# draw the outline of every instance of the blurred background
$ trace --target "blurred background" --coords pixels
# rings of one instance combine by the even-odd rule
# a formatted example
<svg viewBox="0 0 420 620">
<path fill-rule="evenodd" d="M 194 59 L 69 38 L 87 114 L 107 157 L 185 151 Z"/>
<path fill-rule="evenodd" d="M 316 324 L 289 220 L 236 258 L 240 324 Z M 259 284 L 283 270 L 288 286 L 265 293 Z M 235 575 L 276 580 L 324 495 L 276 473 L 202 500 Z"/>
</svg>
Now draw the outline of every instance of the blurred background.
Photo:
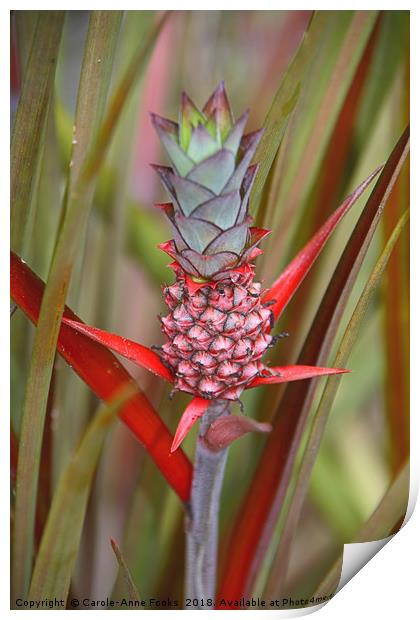
<svg viewBox="0 0 420 620">
<path fill-rule="evenodd" d="M 67 303 L 86 322 L 150 346 L 162 342 L 157 315 L 164 311 L 160 287 L 174 278 L 167 266 L 168 258 L 156 246 L 171 236 L 154 203 L 167 199 L 150 164 L 168 164 L 150 122 L 149 111 L 176 120 L 181 92 L 185 90 L 200 107 L 223 78 L 236 117 L 250 107 L 249 132 L 262 126 L 280 84 L 305 35 L 312 18 L 311 11 L 176 11 L 170 16 L 157 41 L 141 79 L 131 93 L 98 178 L 91 216 L 80 245 Z M 335 31 L 327 32 L 315 55 L 306 59 L 298 100 L 281 145 L 269 190 L 262 196 L 267 208 L 256 217 L 274 232 L 264 244 L 257 272 L 267 287 L 344 197 L 364 178 L 386 160 L 408 121 L 409 13 L 402 11 L 370 12 L 371 23 L 361 42 L 346 39 L 354 13 L 340 10 Z M 331 413 L 294 542 L 288 578 L 288 593 L 300 597 L 312 593 L 341 550 L 370 516 L 408 454 L 408 230 L 403 231 L 380 288 L 370 308 L 348 366 L 354 371 L 342 383 Z M 109 435 L 94 482 L 72 588 L 75 595 L 97 597 L 125 594 L 108 539 L 118 540 L 142 596 L 179 595 L 182 590 L 183 508 L 143 449 L 120 422 Z M 57 233 L 71 155 L 72 133 L 89 11 L 67 11 L 58 60 L 53 99 L 48 114 L 36 184 L 22 254 L 32 269 L 46 280 Z M 98 403 L 84 384 L 58 356 L 54 367 L 42 459 L 49 466 L 42 468 L 40 498 L 46 514 L 56 484 Z M 335 265 L 361 211 L 356 207 L 340 225 L 309 278 L 288 307 L 277 328 L 291 334 L 270 352 L 273 363 L 294 363 Z M 266 439 L 251 434 L 232 445 L 223 490 L 221 532 L 221 562 L 228 537 Z M 338 332 L 337 343 L 379 253 L 408 202 L 408 169 L 405 165 L 362 269 Z M 33 332 L 25 317 L 17 312 L 12 321 L 12 429 L 18 438 Z M 111 93 L 137 47 L 158 18 L 154 11 L 129 11 L 124 13 L 113 70 Z M 34 26 L 35 12 L 12 13 L 11 108 L 15 114 Z M 123 361 L 172 431 L 188 399 L 181 394 L 168 401 L 168 389 L 155 377 Z M 247 392 L 244 401 L 246 415 L 269 422 L 281 399 L 282 385 Z M 186 452 L 193 457 L 194 433 L 185 443 Z"/>
</svg>

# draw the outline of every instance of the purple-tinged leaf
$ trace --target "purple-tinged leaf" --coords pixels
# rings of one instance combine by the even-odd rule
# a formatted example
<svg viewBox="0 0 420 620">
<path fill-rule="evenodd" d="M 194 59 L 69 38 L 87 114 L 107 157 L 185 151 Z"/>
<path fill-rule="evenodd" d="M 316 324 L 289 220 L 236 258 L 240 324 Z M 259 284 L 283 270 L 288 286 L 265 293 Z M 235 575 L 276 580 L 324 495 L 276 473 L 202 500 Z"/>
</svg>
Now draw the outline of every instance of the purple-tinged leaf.
<svg viewBox="0 0 420 620">
<path fill-rule="evenodd" d="M 241 204 L 241 200 L 239 191 L 235 191 L 214 198 L 197 207 L 191 214 L 195 217 L 203 219 L 213 223 L 224 230 L 231 227 L 235 224 Z"/>
<path fill-rule="evenodd" d="M 176 261 L 177 261 L 182 268 L 185 272 L 192 275 L 196 277 L 200 277 L 200 273 L 193 265 L 187 257 L 183 257 L 181 252 L 178 251 L 173 240 L 170 240 L 166 242 L 161 244 L 160 243 L 158 247 Z M 198 253 L 197 256 L 201 256 Z"/>
<path fill-rule="evenodd" d="M 200 277 L 210 278 L 222 270 L 236 265 L 239 258 L 240 257 L 232 252 L 222 252 L 212 255 L 206 255 L 200 254 L 192 250 L 184 250 L 181 254 L 182 258 L 184 258 L 194 266 Z M 187 270 L 190 274 L 192 272 Z"/>
<path fill-rule="evenodd" d="M 224 143 L 224 148 L 230 150 L 233 154 L 236 157 L 243 134 L 249 115 L 248 109 L 236 122 Z"/>
<path fill-rule="evenodd" d="M 187 177 L 190 180 L 200 184 L 214 193 L 219 194 L 235 170 L 235 159 L 232 153 L 227 150 L 221 149 L 214 155 L 204 160 L 194 167 Z"/>
<path fill-rule="evenodd" d="M 233 127 L 233 120 L 229 102 L 227 96 L 224 86 L 223 80 L 218 86 L 205 105 L 203 109 L 204 113 L 210 121 L 209 125 L 213 128 L 215 125 L 216 135 L 221 145 Z"/>
<path fill-rule="evenodd" d="M 215 239 L 219 238 L 221 235 L 221 229 L 213 224 L 201 219 L 190 217 L 187 218 L 183 216 L 176 214 L 174 224 L 178 230 L 181 236 L 189 248 L 201 253 Z"/>
<path fill-rule="evenodd" d="M 179 131 L 178 124 L 158 116 L 158 115 L 151 113 L 151 119 L 157 133 L 173 165 L 181 176 L 186 176 L 190 170 L 194 167 L 194 163 L 181 148 L 178 143 L 178 133 Z"/>
<path fill-rule="evenodd" d="M 210 451 L 217 452 L 225 448 L 237 439 L 250 432 L 269 433 L 272 429 L 271 424 L 262 422 L 258 422 L 246 416 L 240 415 L 227 415 L 216 419 L 210 425 L 202 439 L 205 445 Z"/>
<path fill-rule="evenodd" d="M 244 177 L 252 159 L 259 142 L 263 134 L 263 130 L 262 129 L 247 135 L 242 138 L 239 150 L 240 161 L 234 172 L 223 189 L 223 193 L 229 192 L 240 188 L 244 179 Z"/>
<path fill-rule="evenodd" d="M 179 129 L 180 133 L 179 138 L 179 144 L 183 150 L 187 151 L 191 137 L 192 129 L 196 127 L 200 124 L 206 125 L 206 119 L 187 94 L 184 91 L 181 96 L 181 103 Z"/>
<path fill-rule="evenodd" d="M 200 125 L 193 129 L 189 146 L 187 152 L 189 157 L 196 164 L 209 157 L 215 153 L 219 148 L 217 143 L 210 134 L 208 130 L 202 125 Z"/>
<path fill-rule="evenodd" d="M 249 227 L 249 238 L 246 251 L 242 254 L 243 258 L 247 259 L 248 257 L 262 240 L 272 232 L 270 230 L 254 227 Z"/>
<path fill-rule="evenodd" d="M 221 252 L 233 252 L 240 255 L 246 243 L 249 227 L 249 221 L 247 221 L 242 224 L 231 228 L 218 235 L 205 249 L 205 252 L 212 255 Z"/>
<path fill-rule="evenodd" d="M 237 219 L 237 223 L 241 222 L 248 215 L 249 201 L 250 194 L 259 166 L 257 163 L 248 167 L 245 173 L 240 190 L 241 198 L 242 196 L 241 206 L 238 215 Z"/>
</svg>

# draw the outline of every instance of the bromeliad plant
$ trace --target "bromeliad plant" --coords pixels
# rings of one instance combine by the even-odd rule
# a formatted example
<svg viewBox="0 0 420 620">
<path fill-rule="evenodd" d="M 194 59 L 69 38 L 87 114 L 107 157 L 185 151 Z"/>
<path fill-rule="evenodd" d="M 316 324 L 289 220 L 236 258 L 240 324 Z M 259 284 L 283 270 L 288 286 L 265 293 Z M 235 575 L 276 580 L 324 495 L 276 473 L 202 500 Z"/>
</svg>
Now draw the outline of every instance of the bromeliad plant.
<svg viewBox="0 0 420 620">
<path fill-rule="evenodd" d="M 171 198 L 171 202 L 157 205 L 172 226 L 173 239 L 159 246 L 173 259 L 171 266 L 176 281 L 162 290 L 169 313 L 160 319 L 166 342 L 155 351 L 137 343 L 68 318 L 63 319 L 65 324 L 161 377 L 173 385 L 173 390 L 191 394 L 193 398 L 182 415 L 170 451 L 177 449 L 195 422 L 203 418 L 196 455 L 187 536 L 186 595 L 211 598 L 214 594 L 216 565 L 218 504 L 228 444 L 245 432 L 267 428 L 230 413 L 232 403 L 239 400 L 244 390 L 267 384 L 281 383 L 347 372 L 343 369 L 298 365 L 269 367 L 263 360 L 264 354 L 283 336 L 272 336 L 270 332 L 290 299 L 304 278 L 332 231 L 378 172 L 374 173 L 354 191 L 289 265 L 268 291 L 254 280 L 254 261 L 263 251 L 257 246 L 271 231 L 253 227 L 249 209 L 249 198 L 258 167 L 251 162 L 262 134 L 262 130 L 244 135 L 248 112 L 235 121 L 222 82 L 200 111 L 185 93 L 182 97 L 179 124 L 152 114 L 152 121 L 173 167 L 154 166 Z"/>
<path fill-rule="evenodd" d="M 244 390 L 264 384 L 280 383 L 342 372 L 346 370 L 305 366 L 269 367 L 261 361 L 268 348 L 274 345 L 279 337 L 269 335 L 276 320 L 307 272 L 326 239 L 340 218 L 357 198 L 371 179 L 365 182 L 299 255 L 268 291 L 261 288 L 261 283 L 254 281 L 254 261 L 262 252 L 258 245 L 270 231 L 251 226 L 252 219 L 249 213 L 249 195 L 259 165 L 250 163 L 262 134 L 261 130 L 243 136 L 248 112 L 234 122 L 223 83 L 221 83 L 200 111 L 186 94 L 182 95 L 180 122 L 176 123 L 152 114 L 153 123 L 174 167 L 154 166 L 173 202 L 158 205 L 170 223 L 175 238 L 159 246 L 174 260 L 170 265 L 176 276 L 176 282 L 162 290 L 170 313 L 160 319 L 167 342 L 156 352 L 123 337 L 67 319 L 65 323 L 168 381 L 177 389 L 194 396 L 181 418 L 171 450 L 177 449 L 191 427 L 215 401 L 237 401 Z"/>
<path fill-rule="evenodd" d="M 406 393 L 407 361 L 404 333 L 407 315 L 406 230 L 389 264 L 386 289 L 359 327 L 404 222 L 399 220 L 408 206 L 408 135 L 404 88 L 407 83 L 408 13 L 390 11 L 252 12 L 204 12 L 16 11 L 12 17 L 13 103 L 17 104 L 11 143 L 11 298 L 19 309 L 12 318 L 12 607 L 20 600 L 67 601 L 68 597 L 169 597 L 181 601 L 183 509 L 186 514 L 186 596 L 224 608 L 221 599 L 239 601 L 251 594 L 268 600 L 334 589 L 314 527 L 322 526 L 340 561 L 341 543 L 388 536 L 403 517 L 408 448 Z M 141 174 L 156 144 L 149 137 L 148 109 L 163 109 L 188 75 L 195 92 L 204 92 L 217 74 L 235 85 L 235 101 L 251 101 L 254 118 L 264 119 L 264 131 L 246 135 L 247 113 L 234 122 L 222 83 L 201 111 L 184 95 L 178 124 L 153 115 L 151 120 L 172 163 L 132 184 L 131 169 Z M 328 263 L 298 288 L 331 234 L 377 173 L 370 176 L 334 211 L 347 187 L 382 161 L 387 161 L 356 223 L 348 217 L 328 251 Z M 155 326 L 151 348 L 86 325 L 73 310 L 104 329 L 123 324 L 126 335 Z M 160 403 L 159 414 L 147 397 L 161 377 L 178 393 L 173 403 Z M 149 325 L 145 303 L 139 323 L 136 296 L 158 307 L 163 297 L 169 309 L 160 319 L 164 337 L 160 343 L 154 311 Z M 158 375 L 142 389 L 113 351 Z M 376 252 L 381 238 L 373 233 L 382 220 L 388 243 L 371 275 L 367 248 Z M 171 201 L 151 211 L 152 181 L 159 175 Z M 341 343 L 336 342 L 357 288 L 366 279 L 366 284 Z M 229 476 L 223 481 L 228 445 L 248 431 L 270 432 L 263 443 L 254 435 L 231 447 Z M 386 379 L 381 376 L 383 349 L 376 346 L 382 315 L 386 314 Z M 167 239 L 165 218 L 173 229 L 172 240 L 160 246 L 172 257 L 173 277 L 156 245 Z M 386 448 L 373 431 L 384 400 L 383 430 L 390 440 Z M 69 41 L 86 31 L 83 59 L 70 51 Z M 196 419 L 202 419 L 192 465 L 193 437 L 180 445 Z M 120 289 L 135 270 L 136 291 L 126 297 Z M 291 337 L 280 342 L 275 330 L 279 317 Z M 320 395 L 317 381 L 296 381 L 330 373 Z M 125 580 L 117 578 L 111 545 Z M 279 267 L 296 255 L 273 285 Z M 220 568 L 217 597 L 213 598 L 217 564 Z M 336 375 L 349 365 L 358 374 Z M 376 461 L 370 477 L 362 465 Z M 196 25 L 203 36 L 197 48 Z M 152 395 L 156 406 L 163 392 Z M 147 63 L 157 42 L 153 63 Z M 343 454 L 352 461 L 342 467 Z M 241 399 L 247 409 L 238 414 Z M 296 366 L 279 366 L 296 359 Z"/>
</svg>

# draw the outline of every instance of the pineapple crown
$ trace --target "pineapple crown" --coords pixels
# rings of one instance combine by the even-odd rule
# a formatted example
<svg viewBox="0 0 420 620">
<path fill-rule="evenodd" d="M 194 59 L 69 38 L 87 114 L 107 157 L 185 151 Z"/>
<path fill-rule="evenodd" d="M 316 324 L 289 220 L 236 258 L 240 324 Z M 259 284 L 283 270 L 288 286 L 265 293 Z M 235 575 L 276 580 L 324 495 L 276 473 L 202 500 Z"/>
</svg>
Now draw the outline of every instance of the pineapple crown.
<svg viewBox="0 0 420 620">
<path fill-rule="evenodd" d="M 161 245 L 161 249 L 168 253 L 185 272 L 198 281 L 219 280 L 229 276 L 233 270 L 246 266 L 261 252 L 256 246 L 270 232 L 250 226 L 252 220 L 248 211 L 250 193 L 258 167 L 251 161 L 263 132 L 260 130 L 244 135 L 245 126 L 249 115 L 247 110 L 235 123 L 223 83 L 222 81 L 200 111 L 186 94 L 182 94 L 179 123 L 151 114 L 152 122 L 172 164 L 172 167 L 154 166 L 171 198 L 172 202 L 157 205 L 168 219 L 173 231 L 174 239 Z"/>
</svg>

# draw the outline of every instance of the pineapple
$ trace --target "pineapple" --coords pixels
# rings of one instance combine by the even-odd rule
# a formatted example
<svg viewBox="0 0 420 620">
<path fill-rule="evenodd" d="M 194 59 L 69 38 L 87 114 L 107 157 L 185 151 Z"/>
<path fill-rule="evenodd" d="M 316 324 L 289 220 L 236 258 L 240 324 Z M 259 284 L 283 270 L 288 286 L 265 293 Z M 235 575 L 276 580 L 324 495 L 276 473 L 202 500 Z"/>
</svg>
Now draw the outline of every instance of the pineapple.
<svg viewBox="0 0 420 620">
<path fill-rule="evenodd" d="M 248 113 L 243 114 L 235 123 L 222 82 L 201 111 L 183 93 L 179 124 L 152 114 L 152 121 L 172 163 L 172 167 L 154 166 L 171 198 L 171 202 L 158 205 L 173 229 L 173 239 L 159 246 L 174 260 L 170 265 L 175 273 L 175 283 L 164 288 L 164 298 L 170 312 L 161 319 L 161 326 L 167 340 L 157 353 L 142 344 L 65 317 L 62 321 L 84 335 L 102 344 L 172 384 L 174 389 L 194 395 L 181 417 L 170 450 L 175 451 L 196 421 L 218 400 L 226 403 L 239 399 L 244 389 L 347 372 L 343 369 L 301 365 L 267 368 L 261 358 L 278 337 L 271 337 L 270 331 L 311 267 L 336 226 L 380 171 L 376 170 L 351 193 L 284 270 L 268 290 L 262 290 L 260 283 L 254 281 L 254 259 L 262 252 L 257 246 L 270 231 L 252 227 L 248 209 L 250 193 L 258 166 L 250 164 L 262 134 L 262 130 L 244 135 Z"/>
<path fill-rule="evenodd" d="M 174 375 L 174 388 L 207 399 L 237 400 L 245 388 L 266 369 L 260 360 L 274 339 L 269 333 L 272 327 L 272 313 L 268 304 L 261 301 L 261 284 L 254 281 L 254 269 L 252 262 L 261 252 L 256 245 L 270 232 L 252 227 L 248 209 L 250 192 L 258 167 L 250 164 L 263 130 L 244 135 L 248 112 L 234 121 L 223 83 L 221 83 L 200 112 L 187 95 L 183 93 L 179 124 L 152 114 L 152 121 L 173 167 L 154 166 L 172 201 L 159 206 L 173 229 L 173 240 L 159 246 L 174 259 L 175 283 L 164 288 L 164 297 L 170 313 L 161 319 L 162 329 L 167 339 L 160 351 L 161 358 Z"/>
</svg>

